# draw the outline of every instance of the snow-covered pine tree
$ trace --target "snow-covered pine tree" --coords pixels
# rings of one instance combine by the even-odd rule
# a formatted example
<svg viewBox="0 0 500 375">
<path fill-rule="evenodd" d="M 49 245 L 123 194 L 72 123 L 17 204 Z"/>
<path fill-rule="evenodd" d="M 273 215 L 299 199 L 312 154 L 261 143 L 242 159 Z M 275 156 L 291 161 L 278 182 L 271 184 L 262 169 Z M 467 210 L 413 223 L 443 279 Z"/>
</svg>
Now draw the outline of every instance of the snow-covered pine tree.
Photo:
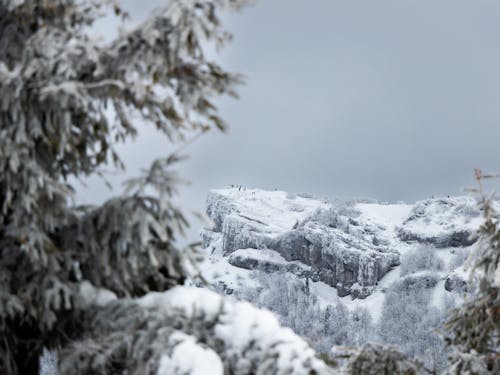
<svg viewBox="0 0 500 375">
<path fill-rule="evenodd" d="M 447 324 L 450 334 L 447 340 L 454 350 L 450 359 L 451 363 L 447 373 L 455 375 L 460 374 L 476 375 L 489 373 L 494 374 L 500 373 L 500 231 L 498 217 L 495 213 L 492 196 L 487 197 L 482 186 L 484 178 L 498 177 L 498 175 L 489 175 L 483 174 L 480 169 L 475 171 L 476 177 L 479 187 L 474 190 L 479 196 L 485 220 L 479 230 L 479 243 L 477 249 L 472 253 L 468 263 L 470 267 L 472 288 L 474 288 L 472 295 L 463 305 L 454 310 Z"/>
<path fill-rule="evenodd" d="M 71 200 L 72 188 L 67 180 L 97 174 L 108 163 L 122 166 L 114 145 L 137 135 L 139 123 L 154 126 L 175 143 L 213 128 L 225 129 L 225 125 L 212 101 L 218 95 L 233 95 L 241 77 L 226 71 L 206 57 L 205 48 L 208 43 L 223 45 L 231 37 L 221 26 L 218 14 L 221 9 L 239 9 L 250 0 L 174 0 L 134 29 L 121 33 L 113 42 L 91 39 L 88 28 L 110 8 L 119 16 L 124 13 L 113 0 L 0 0 L 0 374 L 36 374 L 42 348 L 57 348 L 61 374 L 178 374 L 320 373 L 327 370 L 305 343 L 290 331 L 280 327 L 272 316 L 243 303 L 233 303 L 208 291 L 177 286 L 187 278 L 195 277 L 198 254 L 193 248 L 178 249 L 175 238 L 187 225 L 183 215 L 171 202 L 178 177 L 169 169 L 179 156 L 157 160 L 143 176 L 132 180 L 126 194 L 111 200 L 99 207 L 74 207 Z"/>
</svg>

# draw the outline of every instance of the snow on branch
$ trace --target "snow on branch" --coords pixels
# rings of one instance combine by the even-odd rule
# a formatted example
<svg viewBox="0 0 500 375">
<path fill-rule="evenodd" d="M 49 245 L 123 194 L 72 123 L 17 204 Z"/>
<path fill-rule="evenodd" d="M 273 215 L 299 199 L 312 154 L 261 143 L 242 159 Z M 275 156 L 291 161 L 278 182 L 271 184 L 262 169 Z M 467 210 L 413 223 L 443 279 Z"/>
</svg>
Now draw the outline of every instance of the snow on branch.
<svg viewBox="0 0 500 375">
<path fill-rule="evenodd" d="M 72 374 L 105 374 L 119 364 L 126 367 L 130 373 L 155 373 L 160 375 L 205 374 L 222 374 L 226 373 L 241 374 L 333 374 L 332 370 L 316 357 L 314 352 L 305 341 L 294 334 L 290 329 L 281 327 L 273 314 L 267 311 L 260 310 L 245 302 L 235 302 L 205 289 L 182 287 L 176 287 L 166 292 L 149 294 L 136 300 L 118 300 L 102 307 L 96 307 L 94 311 L 85 315 L 88 326 L 93 328 L 83 341 L 76 341 L 59 352 L 61 373 L 67 373 L 71 368 Z"/>
</svg>

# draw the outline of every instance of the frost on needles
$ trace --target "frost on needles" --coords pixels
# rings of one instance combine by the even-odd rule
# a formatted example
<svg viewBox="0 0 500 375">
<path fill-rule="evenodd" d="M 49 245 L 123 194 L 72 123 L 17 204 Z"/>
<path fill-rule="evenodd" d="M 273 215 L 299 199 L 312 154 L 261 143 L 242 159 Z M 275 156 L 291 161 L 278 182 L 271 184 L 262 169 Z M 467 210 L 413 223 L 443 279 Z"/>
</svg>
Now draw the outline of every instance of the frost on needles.
<svg viewBox="0 0 500 375">
<path fill-rule="evenodd" d="M 0 0 L 0 338 L 0 374 L 36 374 L 43 348 L 57 349 L 60 373 L 91 374 L 199 373 L 195 362 L 186 363 L 185 354 L 196 354 L 201 367 L 210 359 L 215 373 L 291 373 L 323 373 L 326 368 L 304 341 L 279 326 L 274 318 L 247 305 L 231 303 L 206 290 L 197 290 L 176 286 L 196 277 L 199 254 L 194 247 L 178 248 L 174 240 L 188 226 L 182 212 L 171 203 L 179 178 L 170 168 L 181 156 L 177 154 L 155 161 L 143 175 L 131 180 L 125 193 L 97 207 L 75 207 L 72 201 L 73 189 L 68 179 L 100 174 L 105 166 L 123 167 L 115 145 L 134 137 L 139 132 L 138 123 L 153 126 L 175 144 L 212 129 L 226 129 L 212 100 L 221 95 L 236 96 L 235 88 L 241 81 L 240 75 L 231 73 L 207 58 L 204 48 L 210 44 L 223 45 L 231 36 L 220 25 L 219 10 L 237 10 L 249 2 L 244 0 L 172 1 L 135 28 L 122 32 L 110 42 L 92 38 L 89 29 L 95 20 L 114 11 L 117 16 L 125 16 L 123 10 L 113 1 L 42 0 L 38 1 Z M 236 338 L 231 333 L 237 325 L 240 333 Z"/>
</svg>

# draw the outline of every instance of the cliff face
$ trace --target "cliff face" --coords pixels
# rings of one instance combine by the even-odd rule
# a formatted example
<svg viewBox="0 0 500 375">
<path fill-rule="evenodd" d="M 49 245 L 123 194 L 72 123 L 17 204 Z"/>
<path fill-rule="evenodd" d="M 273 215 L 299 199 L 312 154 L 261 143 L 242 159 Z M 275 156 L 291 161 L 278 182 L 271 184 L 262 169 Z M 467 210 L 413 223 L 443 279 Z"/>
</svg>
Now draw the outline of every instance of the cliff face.
<svg viewBox="0 0 500 375">
<path fill-rule="evenodd" d="M 312 280 L 320 280 L 337 289 L 340 296 L 352 294 L 356 297 L 366 297 L 379 280 L 394 266 L 399 265 L 399 254 L 384 246 L 377 246 L 372 243 L 347 232 L 345 228 L 332 228 L 314 221 L 307 221 L 298 227 L 282 234 L 274 249 L 282 255 L 286 260 L 293 261 L 297 260 L 312 267 Z"/>
<path fill-rule="evenodd" d="M 321 281 L 337 290 L 339 297 L 350 295 L 354 298 L 364 298 L 370 295 L 379 282 L 390 270 L 399 265 L 401 249 L 418 244 L 440 248 L 470 246 L 474 241 L 472 234 L 481 220 L 472 198 L 458 197 L 426 200 L 413 205 L 326 201 L 303 194 L 294 195 L 279 191 L 248 190 L 242 189 L 211 190 L 207 202 L 207 212 L 214 225 L 205 231 L 203 236 L 205 247 L 214 249 L 218 247 L 222 255 L 231 265 L 246 269 L 259 269 L 268 272 L 283 270 L 313 281 Z"/>
</svg>

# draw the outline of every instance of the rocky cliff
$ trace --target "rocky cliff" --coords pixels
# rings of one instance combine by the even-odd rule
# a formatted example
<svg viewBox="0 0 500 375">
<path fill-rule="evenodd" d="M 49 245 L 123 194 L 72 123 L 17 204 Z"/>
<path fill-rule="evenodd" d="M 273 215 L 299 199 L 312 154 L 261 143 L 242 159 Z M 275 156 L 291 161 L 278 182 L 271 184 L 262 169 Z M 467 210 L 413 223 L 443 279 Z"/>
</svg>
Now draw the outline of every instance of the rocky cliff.
<svg viewBox="0 0 500 375">
<path fill-rule="evenodd" d="M 280 191 L 232 189 L 211 190 L 207 200 L 207 213 L 214 225 L 203 232 L 205 248 L 220 248 L 222 255 L 230 265 L 246 269 L 256 269 L 272 272 L 283 270 L 313 281 L 321 281 L 337 290 L 339 296 L 350 295 L 354 298 L 366 298 L 388 272 L 400 264 L 400 253 L 405 247 L 419 245 L 446 248 L 467 247 L 474 243 L 474 231 L 481 219 L 473 199 L 469 197 L 457 197 L 430 199 L 413 204 L 383 204 L 371 202 L 341 201 L 331 201 L 314 198 L 306 194 L 291 194 Z M 459 283 L 454 275 L 454 284 Z"/>
</svg>

